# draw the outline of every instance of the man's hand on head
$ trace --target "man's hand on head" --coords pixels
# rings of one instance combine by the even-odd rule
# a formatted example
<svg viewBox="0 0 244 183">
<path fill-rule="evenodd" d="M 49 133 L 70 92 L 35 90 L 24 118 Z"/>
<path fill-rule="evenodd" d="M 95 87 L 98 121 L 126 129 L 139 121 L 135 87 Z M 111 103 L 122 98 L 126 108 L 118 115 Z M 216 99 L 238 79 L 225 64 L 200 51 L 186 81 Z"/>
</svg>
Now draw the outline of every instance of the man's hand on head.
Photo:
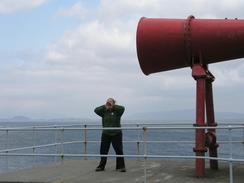
<svg viewBox="0 0 244 183">
<path fill-rule="evenodd" d="M 105 106 L 107 110 L 108 109 L 112 109 L 114 105 L 114 101 L 113 100 L 109 98 L 106 102 Z"/>
</svg>

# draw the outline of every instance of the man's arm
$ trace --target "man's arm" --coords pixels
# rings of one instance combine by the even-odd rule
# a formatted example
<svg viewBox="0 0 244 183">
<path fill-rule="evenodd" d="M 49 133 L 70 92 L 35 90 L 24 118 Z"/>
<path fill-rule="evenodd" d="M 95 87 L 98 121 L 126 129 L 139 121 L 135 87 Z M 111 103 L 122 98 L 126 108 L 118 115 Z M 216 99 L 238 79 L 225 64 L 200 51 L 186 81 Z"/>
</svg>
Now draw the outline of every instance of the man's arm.
<svg viewBox="0 0 244 183">
<path fill-rule="evenodd" d="M 96 108 L 95 108 L 94 112 L 98 115 L 102 117 L 103 117 L 104 113 L 106 109 L 105 105 L 101 105 L 103 106 L 100 106 Z"/>
<path fill-rule="evenodd" d="M 125 107 L 124 106 L 114 105 L 114 110 L 121 116 L 122 116 L 125 110 Z"/>
</svg>

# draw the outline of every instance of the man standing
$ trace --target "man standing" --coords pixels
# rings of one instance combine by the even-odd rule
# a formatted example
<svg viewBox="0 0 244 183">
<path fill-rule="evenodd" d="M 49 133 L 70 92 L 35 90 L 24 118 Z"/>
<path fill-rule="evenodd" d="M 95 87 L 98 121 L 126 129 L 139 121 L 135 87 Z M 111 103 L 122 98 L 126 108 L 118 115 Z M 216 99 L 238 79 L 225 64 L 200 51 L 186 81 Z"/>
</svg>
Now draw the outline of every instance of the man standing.
<svg viewBox="0 0 244 183">
<path fill-rule="evenodd" d="M 120 120 L 122 115 L 123 115 L 125 108 L 122 106 L 116 105 L 116 101 L 112 98 L 108 98 L 105 105 L 95 108 L 94 112 L 101 117 L 102 117 L 102 125 L 104 128 L 121 127 Z M 118 155 L 123 155 L 122 133 L 122 131 L 117 129 L 115 130 L 103 130 L 101 139 L 100 154 L 103 155 L 107 155 L 110 147 L 111 142 L 117 156 Z M 117 157 L 116 160 L 116 170 L 121 172 L 125 172 L 126 171 L 125 167 L 124 158 L 122 157 Z M 101 157 L 101 160 L 99 165 L 96 169 L 96 171 L 104 171 L 106 165 L 107 159 L 107 157 Z"/>
</svg>

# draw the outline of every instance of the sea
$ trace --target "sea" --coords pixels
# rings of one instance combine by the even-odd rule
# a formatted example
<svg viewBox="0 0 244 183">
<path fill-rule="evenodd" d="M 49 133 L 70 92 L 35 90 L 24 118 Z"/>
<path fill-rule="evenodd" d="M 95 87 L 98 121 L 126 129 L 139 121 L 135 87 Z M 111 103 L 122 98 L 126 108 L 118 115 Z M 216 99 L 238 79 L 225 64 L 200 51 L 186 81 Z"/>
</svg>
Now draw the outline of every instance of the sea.
<svg viewBox="0 0 244 183">
<path fill-rule="evenodd" d="M 146 137 L 148 141 L 180 141 L 177 143 L 147 143 L 147 153 L 150 155 L 184 156 L 194 156 L 193 148 L 195 144 L 195 130 L 191 129 L 154 129 L 152 130 L 148 130 Z M 83 141 L 85 135 L 84 130 L 64 130 L 63 134 L 59 131 L 13 131 L 0 131 L 0 151 L 2 150 L 23 147 L 56 143 L 60 142 Z M 15 171 L 44 165 L 58 163 L 64 160 L 79 159 L 83 159 L 83 157 L 68 157 L 64 156 L 63 159 L 59 157 L 21 156 L 6 156 L 0 155 L 0 173 Z M 227 142 L 223 143 L 219 143 L 218 152 L 218 157 L 226 158 L 230 157 L 230 152 L 232 152 L 232 157 L 238 159 L 244 159 L 244 129 L 235 129 L 231 131 L 231 139 L 237 143 L 232 143 L 231 149 Z M 77 143 L 73 144 L 60 145 L 49 147 L 15 151 L 12 153 L 27 153 L 48 154 L 54 154 L 63 152 L 65 154 L 84 154 L 84 143 Z M 143 143 L 137 144 L 136 141 L 141 141 L 145 138 L 143 131 L 133 130 L 123 130 L 123 141 L 135 141 L 132 143 L 123 143 L 124 154 L 129 155 L 137 155 L 139 146 L 139 154 L 144 155 L 144 147 Z M 0 128 L 11 127 L 43 126 L 56 125 L 60 127 L 70 125 L 76 125 L 76 127 L 82 127 L 86 123 L 88 128 L 90 123 L 50 122 L 0 122 Z M 101 137 L 101 130 L 90 130 L 86 132 L 87 141 L 99 141 Z M 99 154 L 100 143 L 98 142 L 87 143 L 87 154 Z M 218 141 L 229 141 L 228 130 L 224 129 L 218 129 L 216 132 Z M 114 154 L 114 151 L 111 145 L 109 154 Z M 99 162 L 99 157 L 88 157 L 88 159 L 97 159 Z M 99 123 L 95 122 L 93 123 L 98 125 L 94 127 L 101 127 Z M 182 141 L 192 141 L 192 143 L 185 143 Z M 125 122 L 126 123 L 121 125 L 125 127 L 129 124 Z M 136 123 L 130 122 L 129 126 L 134 125 Z M 126 158 L 127 161 L 132 158 Z M 153 125 L 147 124 L 148 127 Z M 191 159 L 188 161 L 195 161 Z"/>
</svg>

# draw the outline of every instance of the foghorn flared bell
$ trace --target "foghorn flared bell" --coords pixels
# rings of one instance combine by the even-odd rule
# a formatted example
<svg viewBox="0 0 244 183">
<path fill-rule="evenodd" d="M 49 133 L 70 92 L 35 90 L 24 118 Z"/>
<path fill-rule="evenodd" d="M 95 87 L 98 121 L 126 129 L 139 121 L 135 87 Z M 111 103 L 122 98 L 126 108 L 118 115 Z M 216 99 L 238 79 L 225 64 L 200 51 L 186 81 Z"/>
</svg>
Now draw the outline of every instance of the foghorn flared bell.
<svg viewBox="0 0 244 183">
<path fill-rule="evenodd" d="M 138 24 L 137 31 L 137 53 L 141 69 L 142 69 L 143 73 L 147 75 L 153 73 L 181 68 L 191 66 L 193 61 L 194 62 L 200 58 L 201 64 L 207 64 L 235 59 L 244 57 L 244 20 L 240 20 L 234 19 L 235 20 L 223 19 L 195 19 L 192 15 L 187 19 L 167 19 L 145 18 L 141 18 Z"/>
</svg>

